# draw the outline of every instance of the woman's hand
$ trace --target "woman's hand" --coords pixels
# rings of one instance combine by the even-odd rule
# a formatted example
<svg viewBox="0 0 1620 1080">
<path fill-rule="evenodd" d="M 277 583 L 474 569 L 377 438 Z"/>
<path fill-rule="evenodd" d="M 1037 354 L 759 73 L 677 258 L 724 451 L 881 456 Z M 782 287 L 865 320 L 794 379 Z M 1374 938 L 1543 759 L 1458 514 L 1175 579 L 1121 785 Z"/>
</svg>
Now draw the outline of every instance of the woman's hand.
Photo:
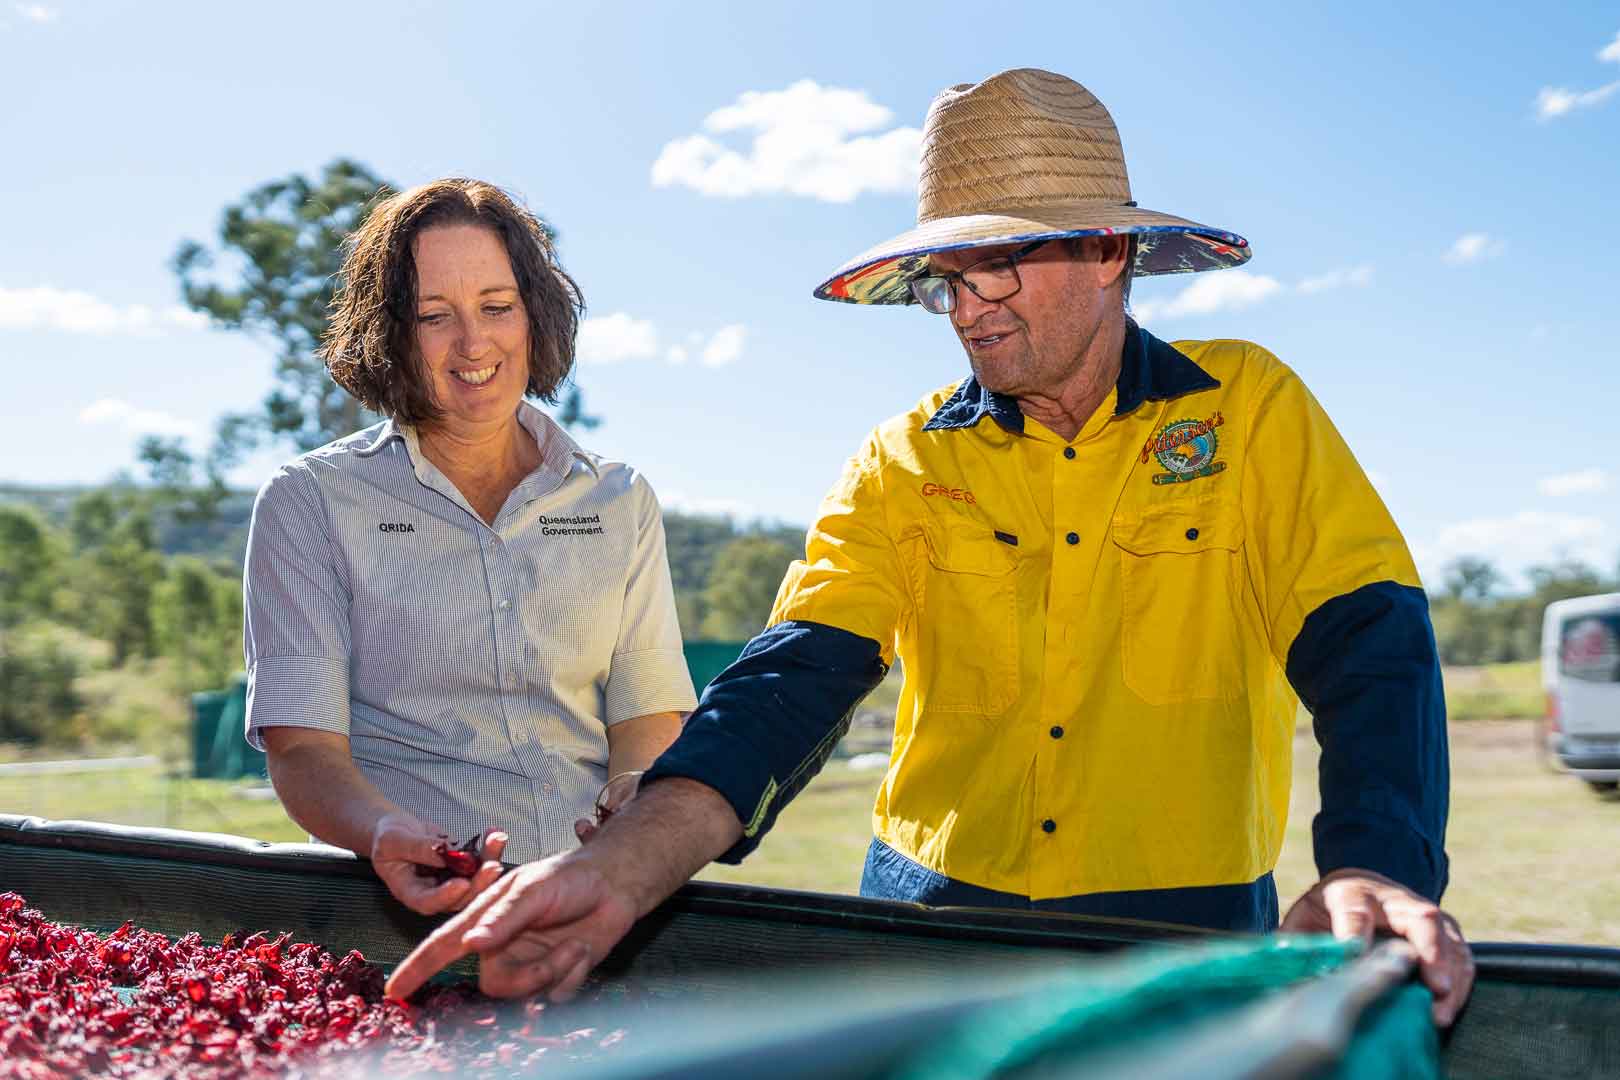
<svg viewBox="0 0 1620 1080">
<path fill-rule="evenodd" d="M 636 796 L 643 773 L 642 769 L 618 774 L 610 779 L 599 792 L 595 801 L 594 820 L 587 818 L 576 819 L 573 826 L 577 838 L 581 844 L 586 843 L 603 823 Z"/>
<path fill-rule="evenodd" d="M 383 815 L 373 827 L 370 859 L 377 874 L 395 898 L 412 910 L 422 914 L 438 914 L 461 909 L 498 879 L 504 870 L 499 860 L 507 841 L 507 834 L 497 831 L 487 833 L 482 848 L 483 863 L 472 878 L 453 878 L 440 884 L 420 872 L 422 868 L 443 869 L 446 862 L 434 849 L 448 838 L 411 815 L 397 812 Z"/>
</svg>

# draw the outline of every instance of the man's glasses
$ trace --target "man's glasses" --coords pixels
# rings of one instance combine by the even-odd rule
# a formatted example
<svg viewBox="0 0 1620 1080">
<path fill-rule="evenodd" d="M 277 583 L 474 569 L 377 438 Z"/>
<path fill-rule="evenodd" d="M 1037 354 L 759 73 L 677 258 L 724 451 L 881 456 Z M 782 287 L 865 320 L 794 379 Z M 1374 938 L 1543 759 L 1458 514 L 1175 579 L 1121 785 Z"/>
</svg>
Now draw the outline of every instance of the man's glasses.
<svg viewBox="0 0 1620 1080">
<path fill-rule="evenodd" d="M 976 296 L 987 302 L 1000 302 L 1018 293 L 1022 287 L 1016 264 L 1049 241 L 1037 240 L 1009 254 L 984 259 L 957 271 L 920 276 L 908 282 L 913 297 L 927 311 L 937 314 L 949 314 L 956 306 L 956 286 L 958 282 L 967 286 Z"/>
</svg>

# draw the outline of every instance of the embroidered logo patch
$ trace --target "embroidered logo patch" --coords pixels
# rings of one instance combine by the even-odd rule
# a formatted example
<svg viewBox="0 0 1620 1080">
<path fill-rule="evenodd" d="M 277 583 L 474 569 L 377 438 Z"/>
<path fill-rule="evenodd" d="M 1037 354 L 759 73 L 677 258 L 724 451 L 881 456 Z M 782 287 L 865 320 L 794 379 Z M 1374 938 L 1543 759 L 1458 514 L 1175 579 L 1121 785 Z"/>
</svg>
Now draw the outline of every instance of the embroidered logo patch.
<svg viewBox="0 0 1620 1080">
<path fill-rule="evenodd" d="M 597 535 L 603 535 L 605 531 L 602 526 L 599 513 L 589 515 L 540 515 L 537 520 L 541 527 L 541 533 L 545 536 Z"/>
<path fill-rule="evenodd" d="M 1153 456 L 1168 471 L 1151 477 L 1155 485 L 1185 482 L 1225 471 L 1226 462 L 1214 460 L 1218 449 L 1218 438 L 1215 429 L 1224 424 L 1224 416 L 1218 412 L 1205 420 L 1180 419 L 1165 426 L 1159 434 L 1145 443 L 1139 459 L 1144 464 Z"/>
<path fill-rule="evenodd" d="M 976 499 L 971 491 L 961 488 L 952 488 L 926 481 L 922 486 L 921 491 L 924 496 L 936 496 L 976 505 Z"/>
</svg>

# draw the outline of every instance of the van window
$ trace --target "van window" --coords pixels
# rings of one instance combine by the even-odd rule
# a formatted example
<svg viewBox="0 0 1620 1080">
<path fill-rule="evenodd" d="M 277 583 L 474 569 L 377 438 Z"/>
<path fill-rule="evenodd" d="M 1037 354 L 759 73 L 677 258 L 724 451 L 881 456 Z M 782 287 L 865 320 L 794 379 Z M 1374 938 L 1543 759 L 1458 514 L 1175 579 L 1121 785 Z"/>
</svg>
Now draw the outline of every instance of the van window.
<svg viewBox="0 0 1620 1080">
<path fill-rule="evenodd" d="M 1559 653 L 1559 671 L 1565 677 L 1589 682 L 1620 683 L 1620 612 L 1575 617 L 1563 624 Z"/>
</svg>

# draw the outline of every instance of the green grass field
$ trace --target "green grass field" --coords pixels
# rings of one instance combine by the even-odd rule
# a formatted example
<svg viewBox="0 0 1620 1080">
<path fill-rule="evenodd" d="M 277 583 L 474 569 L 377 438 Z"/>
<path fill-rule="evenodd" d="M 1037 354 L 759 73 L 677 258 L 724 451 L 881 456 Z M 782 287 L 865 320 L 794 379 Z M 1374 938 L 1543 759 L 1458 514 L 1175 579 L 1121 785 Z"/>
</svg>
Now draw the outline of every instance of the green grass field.
<svg viewBox="0 0 1620 1080">
<path fill-rule="evenodd" d="M 1620 798 L 1599 796 L 1573 778 L 1551 771 L 1535 751 L 1532 714 L 1540 708 L 1534 665 L 1503 665 L 1496 668 L 1447 672 L 1453 782 L 1448 848 L 1452 859 L 1451 887 L 1445 902 L 1474 939 L 1574 942 L 1620 946 L 1620 896 L 1607 869 L 1620 823 Z M 0 777 L 0 811 L 234 833 L 271 840 L 300 841 L 306 836 L 252 785 L 180 778 L 158 768 L 71 776 Z M 767 841 L 740 867 L 711 867 L 702 878 L 828 892 L 855 892 L 870 832 L 870 809 L 881 770 L 852 768 L 847 760 L 835 760 L 783 814 Z M 1306 723 L 1295 738 L 1294 799 L 1277 877 L 1285 905 L 1316 878 L 1310 852 L 1310 820 L 1316 809 L 1316 746 Z M 881 743 L 880 715 L 892 706 L 892 685 L 876 692 L 851 740 L 868 750 Z"/>
</svg>

